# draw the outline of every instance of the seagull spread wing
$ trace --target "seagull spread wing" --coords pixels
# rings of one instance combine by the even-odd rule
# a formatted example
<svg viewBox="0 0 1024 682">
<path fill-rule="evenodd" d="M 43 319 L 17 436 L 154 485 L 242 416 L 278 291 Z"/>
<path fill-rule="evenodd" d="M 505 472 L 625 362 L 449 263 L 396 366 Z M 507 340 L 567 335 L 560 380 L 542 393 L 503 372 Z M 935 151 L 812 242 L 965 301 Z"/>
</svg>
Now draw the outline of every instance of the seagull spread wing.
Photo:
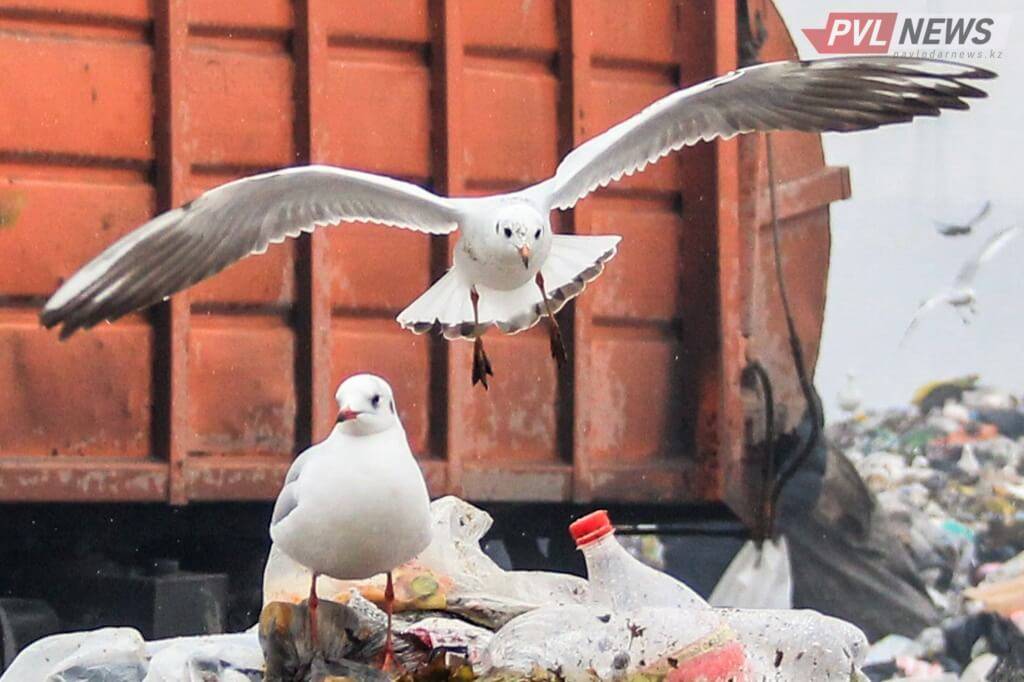
<svg viewBox="0 0 1024 682">
<path fill-rule="evenodd" d="M 978 254 L 966 262 L 958 273 L 955 282 L 955 286 L 967 288 L 971 286 L 982 264 L 990 260 L 1024 229 L 1020 226 L 1014 226 L 1002 230 L 994 234 L 987 240 Z"/>
<path fill-rule="evenodd" d="M 924 316 L 942 305 L 950 302 L 953 297 L 953 291 L 944 291 L 921 303 L 907 327 L 899 345 L 903 345 Z"/>
<path fill-rule="evenodd" d="M 961 81 L 995 77 L 992 72 L 972 66 L 931 60 L 884 57 L 856 57 L 770 63 L 745 68 L 666 96 L 638 114 L 579 146 L 565 157 L 552 178 L 526 190 L 539 204 L 565 210 L 596 189 L 642 169 L 679 148 L 720 137 L 727 139 L 741 133 L 780 130 L 853 132 L 911 120 L 917 116 L 937 116 L 942 109 L 968 109 L 967 98 L 986 97 L 983 91 Z"/>
<path fill-rule="evenodd" d="M 951 223 L 943 221 L 933 220 L 937 230 L 942 236 L 962 236 L 970 233 L 976 225 L 980 221 L 987 216 L 991 208 L 991 201 L 986 201 L 975 215 L 969 220 L 963 223 Z"/>
<path fill-rule="evenodd" d="M 991 201 L 986 201 L 983 205 L 979 211 L 967 224 L 973 226 L 989 214 L 991 206 Z"/>
<path fill-rule="evenodd" d="M 458 228 L 455 203 L 412 184 L 373 174 L 325 166 L 310 166 L 280 170 L 234 181 L 208 191 L 189 204 L 159 215 L 119 240 L 76 273 L 49 299 L 40 316 L 46 328 L 62 323 L 61 338 L 65 338 L 81 327 L 87 328 L 103 320 L 112 319 L 157 302 L 221 270 L 248 255 L 262 253 L 269 245 L 325 225 L 357 221 L 368 221 L 435 234 L 447 234 Z"/>
</svg>

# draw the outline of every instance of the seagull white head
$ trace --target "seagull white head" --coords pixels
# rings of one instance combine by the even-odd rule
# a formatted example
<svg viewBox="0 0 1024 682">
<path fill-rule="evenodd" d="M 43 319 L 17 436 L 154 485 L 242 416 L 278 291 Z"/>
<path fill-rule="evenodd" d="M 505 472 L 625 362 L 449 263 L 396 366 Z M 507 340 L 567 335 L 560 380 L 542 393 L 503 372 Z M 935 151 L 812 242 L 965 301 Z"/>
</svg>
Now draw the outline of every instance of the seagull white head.
<svg viewBox="0 0 1024 682">
<path fill-rule="evenodd" d="M 526 204 L 515 203 L 502 207 L 496 214 L 492 241 L 496 240 L 501 246 L 517 256 L 522 262 L 524 268 L 529 269 L 533 258 L 545 258 L 550 234 L 550 230 L 545 219 L 537 210 Z"/>
<path fill-rule="evenodd" d="M 349 435 L 366 436 L 382 432 L 400 424 L 391 387 L 383 378 L 369 374 L 358 374 L 347 378 L 339 387 L 335 395 L 339 408 L 335 427 L 341 432 Z"/>
</svg>

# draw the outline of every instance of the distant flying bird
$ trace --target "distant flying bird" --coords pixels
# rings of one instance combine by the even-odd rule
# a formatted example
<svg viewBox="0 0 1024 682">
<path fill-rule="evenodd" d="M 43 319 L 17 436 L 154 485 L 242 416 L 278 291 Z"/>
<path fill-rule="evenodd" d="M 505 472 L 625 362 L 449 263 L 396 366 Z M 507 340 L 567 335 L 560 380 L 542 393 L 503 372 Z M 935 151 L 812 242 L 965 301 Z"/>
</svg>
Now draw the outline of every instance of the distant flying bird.
<svg viewBox="0 0 1024 682">
<path fill-rule="evenodd" d="M 990 237 L 979 252 L 963 264 L 951 287 L 942 291 L 925 301 L 919 306 L 905 332 L 901 341 L 901 346 L 919 323 L 922 317 L 946 303 L 957 310 L 964 324 L 969 323 L 972 315 L 976 314 L 976 293 L 974 289 L 974 281 L 982 264 L 990 260 L 1024 229 L 1020 226 L 1014 226 L 1000 231 Z"/>
<path fill-rule="evenodd" d="M 939 234 L 946 236 L 961 236 L 970 234 L 980 221 L 989 214 L 991 206 L 991 202 L 987 200 L 977 214 L 965 223 L 949 223 L 938 221 L 933 221 Z"/>
<path fill-rule="evenodd" d="M 360 220 L 436 234 L 462 233 L 451 269 L 396 318 L 403 327 L 419 334 L 436 329 L 448 339 L 473 339 L 473 384 L 493 374 L 481 336 L 492 327 L 513 335 L 548 317 L 552 356 L 561 364 L 565 354 L 555 314 L 599 275 L 616 252 L 619 236 L 553 235 L 550 219 L 552 210 L 567 210 L 595 190 L 637 172 L 682 147 L 742 133 L 782 130 L 851 132 L 938 115 L 942 109 L 968 109 L 967 99 L 985 97 L 985 92 L 964 81 L 992 78 L 996 74 L 974 66 L 930 60 L 886 57 L 857 57 L 769 63 L 748 67 L 671 94 L 569 152 L 550 179 L 512 193 L 472 198 L 443 198 L 417 186 L 380 175 L 326 166 L 291 168 L 230 182 L 207 192 L 188 204 L 160 215 L 118 241 L 72 276 L 49 300 L 40 315 L 46 328 L 62 324 L 61 337 L 160 301 L 251 254 L 263 253 L 269 245 L 325 225 Z M 366 282 L 367 286 L 388 287 L 389 281 Z"/>
<path fill-rule="evenodd" d="M 309 600 L 310 630 L 314 647 L 318 647 L 316 611 L 318 606 L 317 577 L 322 574 L 340 580 L 361 580 L 386 573 L 385 607 L 388 617 L 385 663 L 391 654 L 391 621 L 394 597 L 391 570 L 419 555 L 431 540 L 431 519 L 428 494 L 422 473 L 412 453 L 396 409 L 391 387 L 380 377 L 363 373 L 346 379 L 335 394 L 339 407 L 336 425 L 326 440 L 304 451 L 293 462 L 273 510 L 270 534 L 277 548 L 312 572 Z"/>
</svg>

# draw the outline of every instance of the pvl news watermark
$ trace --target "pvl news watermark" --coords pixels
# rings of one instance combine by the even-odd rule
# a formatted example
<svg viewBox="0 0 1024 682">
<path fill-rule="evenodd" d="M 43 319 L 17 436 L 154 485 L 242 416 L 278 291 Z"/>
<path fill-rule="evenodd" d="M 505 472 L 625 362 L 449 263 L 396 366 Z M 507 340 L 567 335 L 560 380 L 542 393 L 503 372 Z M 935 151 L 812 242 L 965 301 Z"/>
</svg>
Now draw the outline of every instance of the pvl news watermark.
<svg viewBox="0 0 1024 682">
<path fill-rule="evenodd" d="M 801 30 L 819 54 L 887 54 L 895 56 L 961 60 L 1002 58 L 1007 44 L 1011 18 L 1008 14 L 911 14 L 896 12 L 830 12 L 822 28 L 805 28 Z"/>
</svg>

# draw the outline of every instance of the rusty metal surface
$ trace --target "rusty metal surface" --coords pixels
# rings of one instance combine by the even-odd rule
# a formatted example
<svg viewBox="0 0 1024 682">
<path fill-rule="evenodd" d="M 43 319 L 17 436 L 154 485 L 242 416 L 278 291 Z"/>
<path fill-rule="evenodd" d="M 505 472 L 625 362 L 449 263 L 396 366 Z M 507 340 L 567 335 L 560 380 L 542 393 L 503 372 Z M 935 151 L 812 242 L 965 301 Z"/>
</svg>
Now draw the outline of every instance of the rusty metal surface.
<svg viewBox="0 0 1024 682">
<path fill-rule="evenodd" d="M 813 377 L 823 322 L 830 247 L 829 203 L 850 197 L 848 169 L 825 166 L 820 136 L 801 133 L 772 133 L 771 138 L 783 274 L 808 373 Z M 767 372 L 773 387 L 776 419 L 775 433 L 792 430 L 803 416 L 807 406 L 795 371 L 775 269 L 765 136 L 747 136 L 739 140 L 741 189 L 739 207 L 743 238 L 740 250 L 741 275 L 738 281 L 742 291 L 740 317 L 743 342 L 743 362 L 759 362 Z M 747 442 L 725 499 L 745 522 L 752 525 L 760 514 L 756 501 L 762 496 L 762 451 L 758 446 L 764 433 L 763 406 L 758 394 L 746 388 L 739 392 L 745 405 L 743 430 L 747 435 Z M 751 5 L 751 10 L 762 10 L 767 39 L 758 52 L 758 60 L 767 61 L 797 57 L 797 52 L 780 16 L 772 5 Z"/>
<path fill-rule="evenodd" d="M 452 240 L 362 224 L 322 230 L 248 259 L 154 310 L 80 335 L 64 345 L 38 327 L 34 315 L 48 294 L 79 265 L 150 215 L 237 176 L 293 163 L 326 162 L 395 175 L 453 195 L 516 188 L 548 176 L 563 153 L 672 90 L 736 66 L 734 4 L 664 0 L 537 0 L 527 3 L 450 0 L 257 0 L 241 12 L 216 0 L 2 0 L 0 4 L 0 261 L 0 334 L 0 411 L 13 416 L 0 426 L 0 501 L 60 499 L 234 500 L 271 499 L 293 455 L 332 426 L 334 387 L 343 376 L 363 369 L 383 374 L 395 388 L 404 422 L 433 494 L 450 492 L 481 500 L 729 501 L 742 514 L 743 418 L 738 379 L 745 353 L 763 355 L 781 377 L 786 357 L 766 246 L 763 154 L 756 140 L 690 148 L 582 202 L 573 213 L 554 217 L 563 232 L 623 234 L 622 250 L 603 276 L 562 316 L 573 363 L 560 374 L 550 361 L 543 329 L 488 342 L 497 375 L 490 393 L 469 389 L 469 345 L 409 335 L 392 323 L 396 313 L 446 270 Z M 824 168 L 817 137 L 780 135 L 776 153 L 787 254 L 811 358 L 815 355 L 827 265 L 827 202 L 849 193 L 843 171 Z M 763 56 L 793 55 L 781 23 L 772 16 Z"/>
</svg>

